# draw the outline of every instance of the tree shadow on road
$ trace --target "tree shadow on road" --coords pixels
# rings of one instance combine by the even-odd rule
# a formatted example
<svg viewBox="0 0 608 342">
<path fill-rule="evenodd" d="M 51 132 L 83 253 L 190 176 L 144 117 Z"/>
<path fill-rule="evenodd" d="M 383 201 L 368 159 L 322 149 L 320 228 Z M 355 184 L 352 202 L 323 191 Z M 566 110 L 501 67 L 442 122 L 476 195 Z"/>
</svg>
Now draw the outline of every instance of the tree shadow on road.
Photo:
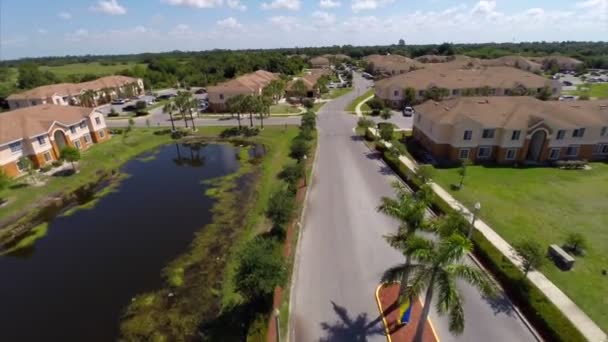
<svg viewBox="0 0 608 342">
<path fill-rule="evenodd" d="M 333 309 L 338 317 L 338 320 L 331 324 L 325 322 L 321 323 L 321 327 L 326 333 L 325 337 L 320 339 L 321 342 L 360 341 L 366 341 L 368 336 L 379 335 L 384 335 L 384 329 L 383 329 L 380 316 L 372 321 L 369 321 L 366 313 L 361 313 L 355 317 L 351 317 L 345 308 L 338 305 L 332 301 Z"/>
<path fill-rule="evenodd" d="M 512 305 L 510 301 L 504 293 L 500 293 L 495 296 L 488 296 L 482 295 L 482 299 L 490 305 L 495 315 L 500 314 L 505 314 L 508 316 L 514 316 L 515 313 Z"/>
</svg>

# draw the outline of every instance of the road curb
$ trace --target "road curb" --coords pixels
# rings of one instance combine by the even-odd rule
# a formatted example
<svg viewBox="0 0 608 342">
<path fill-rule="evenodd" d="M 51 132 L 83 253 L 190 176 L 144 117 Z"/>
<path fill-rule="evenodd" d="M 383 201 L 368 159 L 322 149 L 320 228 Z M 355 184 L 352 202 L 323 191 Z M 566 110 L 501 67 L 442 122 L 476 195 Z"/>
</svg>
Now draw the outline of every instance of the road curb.
<svg viewBox="0 0 608 342">
<path fill-rule="evenodd" d="M 392 342 L 392 340 L 388 326 L 388 322 L 386 321 L 386 317 L 384 316 L 382 306 L 380 301 L 379 294 L 380 289 L 385 285 L 383 284 L 379 284 L 376 289 L 375 294 L 375 296 L 378 307 L 383 324 L 386 336 L 388 342 Z"/>
<path fill-rule="evenodd" d="M 301 248 L 301 242 L 303 231 L 305 213 L 307 209 L 309 195 L 313 185 L 312 179 L 315 173 L 317 163 L 317 158 L 319 151 L 319 140 L 317 136 L 317 142 L 313 159 L 313 165 L 310 180 L 310 185 L 307 187 L 304 202 L 298 223 L 298 233 L 297 244 L 294 253 L 294 257 L 292 271 L 292 275 L 289 296 L 289 304 L 288 317 L 286 341 L 295 341 L 295 337 L 292 336 L 294 332 L 293 329 L 291 312 L 292 312 L 294 305 L 294 295 L 295 285 L 297 282 L 297 278 Z"/>
</svg>

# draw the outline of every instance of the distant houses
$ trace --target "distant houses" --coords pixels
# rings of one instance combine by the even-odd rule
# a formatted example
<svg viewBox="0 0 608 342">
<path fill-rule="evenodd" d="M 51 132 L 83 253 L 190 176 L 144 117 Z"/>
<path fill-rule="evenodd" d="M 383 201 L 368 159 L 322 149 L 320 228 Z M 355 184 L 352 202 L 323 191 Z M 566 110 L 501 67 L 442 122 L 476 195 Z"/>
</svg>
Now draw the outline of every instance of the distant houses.
<svg viewBox="0 0 608 342">
<path fill-rule="evenodd" d="M 326 57 L 320 56 L 312 58 L 309 61 L 313 69 L 329 69 L 331 65 L 330 59 Z"/>
<path fill-rule="evenodd" d="M 141 79 L 124 76 L 115 75 L 100 78 L 92 81 L 79 83 L 62 83 L 43 86 L 32 89 L 16 94 L 10 95 L 6 100 L 11 110 L 44 104 L 52 104 L 66 106 L 70 105 L 77 106 L 93 107 L 110 102 L 117 97 L 127 97 L 136 96 L 144 93 L 144 85 Z"/>
<path fill-rule="evenodd" d="M 375 75 L 382 75 L 388 77 L 405 73 L 424 67 L 423 63 L 417 61 L 400 55 L 380 55 L 376 54 L 365 57 L 364 59 L 368 64 L 366 70 L 369 73 Z"/>
<path fill-rule="evenodd" d="M 102 142 L 110 138 L 103 115 L 95 110 L 90 108 L 49 104 L 43 104 L 5 112 L 0 115 L 0 167 L 9 177 L 17 177 L 25 171 L 25 166 L 21 164 L 21 158 L 25 156 L 32 160 L 34 167 L 38 168 L 51 163 L 56 160 L 60 159 L 60 152 L 63 147 L 70 146 L 83 150 L 88 149 L 91 145 Z"/>
<path fill-rule="evenodd" d="M 212 112 L 223 112 L 227 110 L 226 101 L 230 98 L 239 95 L 261 95 L 264 88 L 271 82 L 278 79 L 280 75 L 263 70 L 259 70 L 252 73 L 245 74 L 235 78 L 207 88 L 208 94 L 209 107 Z"/>
<path fill-rule="evenodd" d="M 439 102 L 429 101 L 415 107 L 416 113 L 413 130 L 413 137 L 438 160 L 455 162 L 466 160 L 477 162 L 496 162 L 502 164 L 531 163 L 543 163 L 561 160 L 608 160 L 608 101 L 581 101 L 575 102 L 553 101 L 541 101 L 531 97 L 523 97 L 462 97 Z"/>
<path fill-rule="evenodd" d="M 311 98 L 320 96 L 318 89 L 314 89 L 319 79 L 324 76 L 330 76 L 332 72 L 328 69 L 313 69 L 306 71 L 304 76 L 294 78 L 287 84 L 285 96 L 288 97 L 293 97 L 297 95 L 294 92 L 294 85 L 297 81 L 301 80 L 304 85 L 306 89 L 306 97 Z"/>
</svg>

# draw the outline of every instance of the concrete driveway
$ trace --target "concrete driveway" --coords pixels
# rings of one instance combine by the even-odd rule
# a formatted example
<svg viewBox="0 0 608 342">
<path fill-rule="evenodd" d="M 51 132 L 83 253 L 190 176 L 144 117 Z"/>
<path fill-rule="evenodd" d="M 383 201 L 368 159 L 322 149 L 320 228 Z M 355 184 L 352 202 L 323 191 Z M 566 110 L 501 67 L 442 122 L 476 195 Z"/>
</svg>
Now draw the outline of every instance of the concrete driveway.
<svg viewBox="0 0 608 342">
<path fill-rule="evenodd" d="M 357 75 L 354 79 L 356 90 L 325 105 L 320 112 L 318 120 L 319 141 L 317 158 L 296 258 L 291 301 L 290 329 L 289 334 L 291 342 L 326 341 L 386 341 L 374 296 L 375 290 L 383 271 L 392 265 L 404 262 L 404 257 L 385 242 L 382 236 L 396 231 L 398 223 L 376 211 L 381 196 L 393 196 L 393 190 L 390 184 L 397 179 L 391 170 L 381 161 L 376 153 L 369 150 L 352 131 L 358 118 L 344 112 L 344 107 L 371 84 Z M 465 284 L 459 284 L 465 300 L 466 329 L 462 335 L 455 337 L 448 332 L 447 318 L 432 314 L 433 323 L 442 341 L 535 341 L 533 336 L 515 313 L 507 299 L 492 301 L 483 298 L 476 290 Z"/>
</svg>

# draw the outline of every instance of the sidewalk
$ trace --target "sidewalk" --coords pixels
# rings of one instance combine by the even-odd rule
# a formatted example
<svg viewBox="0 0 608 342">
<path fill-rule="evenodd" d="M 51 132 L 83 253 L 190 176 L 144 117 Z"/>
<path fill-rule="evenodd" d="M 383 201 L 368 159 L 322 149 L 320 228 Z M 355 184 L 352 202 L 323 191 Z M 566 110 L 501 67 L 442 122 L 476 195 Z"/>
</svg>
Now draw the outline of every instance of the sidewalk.
<svg viewBox="0 0 608 342">
<path fill-rule="evenodd" d="M 537 271 L 530 271 L 527 276 L 530 281 L 543 292 L 548 299 L 572 322 L 589 341 L 605 342 L 608 341 L 607 336 L 580 308 L 555 285 L 541 273 Z M 480 219 L 476 219 L 474 226 L 490 242 L 515 265 L 521 268 L 521 261 L 515 253 L 513 247 L 498 234 L 488 225 Z M 435 193 L 451 206 L 453 209 L 462 211 L 465 216 L 472 217 L 472 213 L 444 189 L 440 186 L 433 182 L 429 182 Z M 402 163 L 411 170 L 415 171 L 417 167 L 416 162 L 407 157 L 402 155 L 399 158 Z"/>
<path fill-rule="evenodd" d="M 361 102 L 356 106 L 355 110 L 357 117 L 361 117 L 363 116 L 362 113 L 361 108 L 363 104 L 372 99 L 373 99 L 375 95 L 371 95 L 371 96 L 367 98 Z"/>
</svg>

